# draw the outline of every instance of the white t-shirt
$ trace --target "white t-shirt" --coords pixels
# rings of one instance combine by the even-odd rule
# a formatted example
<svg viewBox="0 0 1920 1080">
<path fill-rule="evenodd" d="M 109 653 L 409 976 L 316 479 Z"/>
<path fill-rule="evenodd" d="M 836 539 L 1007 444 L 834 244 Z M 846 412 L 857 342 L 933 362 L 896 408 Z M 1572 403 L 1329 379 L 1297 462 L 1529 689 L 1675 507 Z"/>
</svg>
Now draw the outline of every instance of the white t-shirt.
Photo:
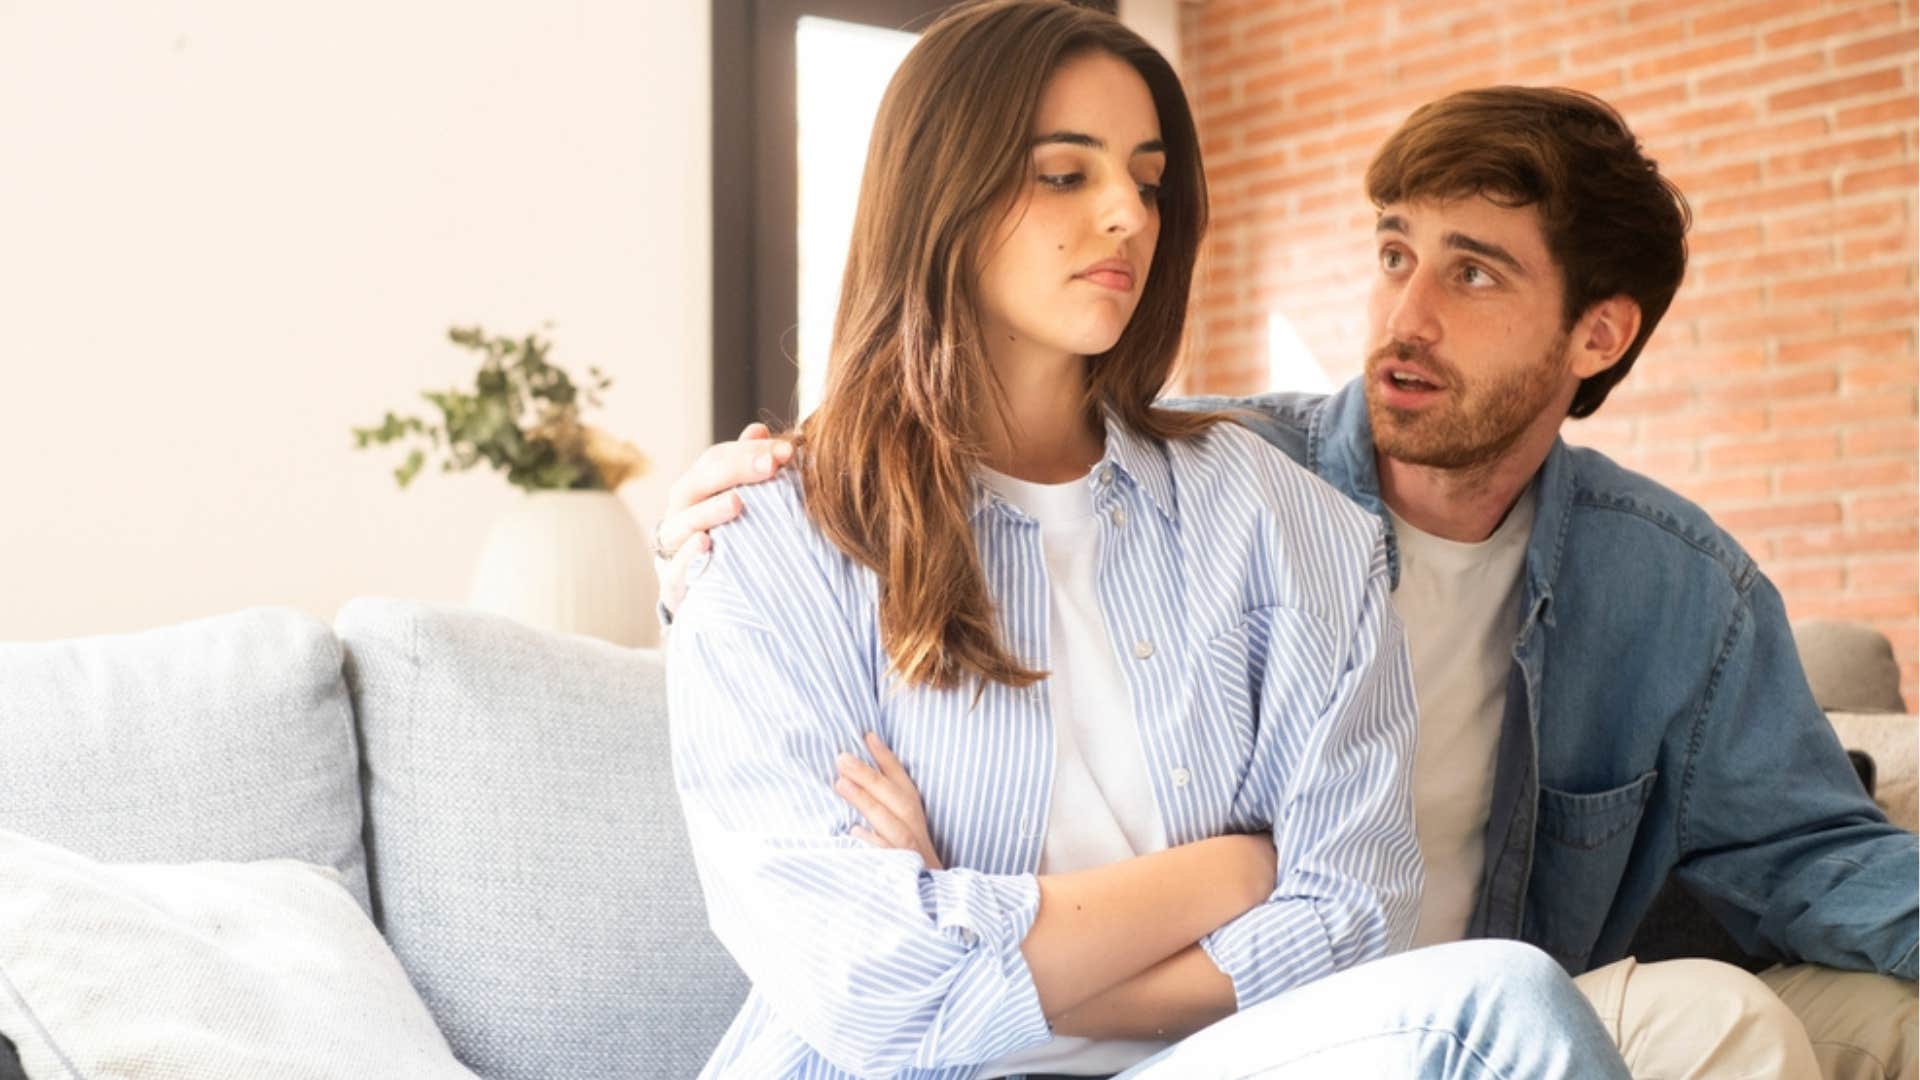
<svg viewBox="0 0 1920 1080">
<path fill-rule="evenodd" d="M 981 477 L 994 492 L 1038 523 L 1048 576 L 1050 675 L 1045 682 L 1054 729 L 1056 754 L 1052 792 L 1039 871 L 1046 875 L 1106 865 L 1167 847 L 1166 831 L 1151 787 L 1145 752 L 1133 714 L 1125 673 L 1105 627 L 1095 586 L 1101 538 L 1089 476 L 1061 484 L 1037 484 L 982 468 Z M 1165 1043 L 1061 1037 L 988 1064 L 981 1077 L 998 1077 L 1027 1072 L 1117 1073 L 1158 1051 Z"/>
<path fill-rule="evenodd" d="M 1400 577 L 1392 598 L 1407 637 L 1419 714 L 1413 790 L 1418 843 L 1426 870 L 1415 947 L 1462 939 L 1477 901 L 1498 747 L 1520 616 L 1522 569 L 1536 506 L 1530 488 L 1486 541 L 1464 544 L 1424 533 L 1390 511 L 1399 553 Z"/>
</svg>

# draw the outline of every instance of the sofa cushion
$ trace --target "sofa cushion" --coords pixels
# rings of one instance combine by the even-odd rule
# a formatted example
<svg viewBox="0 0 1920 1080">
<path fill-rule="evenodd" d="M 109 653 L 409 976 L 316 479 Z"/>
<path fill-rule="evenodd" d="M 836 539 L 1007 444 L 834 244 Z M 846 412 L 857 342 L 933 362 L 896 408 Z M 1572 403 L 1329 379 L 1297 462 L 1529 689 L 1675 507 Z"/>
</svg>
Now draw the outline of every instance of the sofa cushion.
<svg viewBox="0 0 1920 1080">
<path fill-rule="evenodd" d="M 1906 707 L 1900 691 L 1901 672 L 1888 637 L 1868 624 L 1850 621 L 1811 620 L 1793 625 L 1796 646 L 1816 702 L 1827 712 L 1906 712 Z"/>
<path fill-rule="evenodd" d="M 1916 736 L 1920 729 L 1914 716 L 1901 713 L 1854 713 L 1833 712 L 1827 715 L 1845 747 L 1868 755 L 1873 760 L 1876 782 L 1869 793 L 1894 824 L 1911 831 L 1920 828 L 1920 793 L 1917 789 Z"/>
<path fill-rule="evenodd" d="M 291 609 L 254 609 L 139 633 L 30 644 L 0 644 L 0 746 L 5 746 L 5 776 L 0 782 L 0 826 L 106 861 L 242 861 L 289 857 L 334 868 L 363 907 L 368 903 L 354 734 L 339 645 L 327 624 Z"/>
<path fill-rule="evenodd" d="M 355 600 L 336 618 L 363 740 L 369 859 L 377 919 L 459 1057 L 488 1078 L 690 1076 L 697 1074 L 745 996 L 745 981 L 709 932 L 672 780 L 661 664 L 656 654 L 537 631 L 496 616 L 395 601 Z"/>
<path fill-rule="evenodd" d="M 16 1042 L 27 1074 L 36 1077 L 139 1077 L 145 1080 L 243 1080 L 258 1077 L 354 1080 L 377 1075 L 424 1080 L 473 1080 L 458 1063 L 374 926 L 333 870 L 293 860 L 229 863 L 104 865 L 61 848 L 0 829 L 0 1029 Z"/>
</svg>

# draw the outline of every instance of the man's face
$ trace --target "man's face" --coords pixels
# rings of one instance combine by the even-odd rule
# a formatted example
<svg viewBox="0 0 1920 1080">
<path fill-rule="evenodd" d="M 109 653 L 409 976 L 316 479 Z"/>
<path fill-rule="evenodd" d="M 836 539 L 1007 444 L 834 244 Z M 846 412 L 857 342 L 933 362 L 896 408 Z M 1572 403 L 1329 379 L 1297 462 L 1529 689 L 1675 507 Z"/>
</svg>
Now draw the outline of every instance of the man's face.
<svg viewBox="0 0 1920 1080">
<path fill-rule="evenodd" d="M 1384 206 L 1376 228 L 1377 269 L 1370 295 L 1365 391 L 1376 447 L 1387 457 L 1410 464 L 1447 468 L 1471 468 L 1495 461 L 1548 412 L 1556 429 L 1579 382 L 1569 370 L 1561 275 L 1549 252 L 1535 207 L 1506 208 L 1480 195 L 1443 201 L 1421 199 Z"/>
</svg>

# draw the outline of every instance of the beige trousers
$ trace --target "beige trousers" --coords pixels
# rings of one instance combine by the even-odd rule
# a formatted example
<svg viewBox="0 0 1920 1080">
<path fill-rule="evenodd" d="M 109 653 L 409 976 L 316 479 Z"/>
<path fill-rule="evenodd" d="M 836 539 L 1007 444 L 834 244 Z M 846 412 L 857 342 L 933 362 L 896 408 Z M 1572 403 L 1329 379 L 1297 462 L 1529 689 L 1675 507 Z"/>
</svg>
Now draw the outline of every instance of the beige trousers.
<svg viewBox="0 0 1920 1080">
<path fill-rule="evenodd" d="M 1844 971 L 1808 964 L 1772 968 L 1759 976 L 1802 1021 L 1825 1080 L 1915 1080 L 1920 1077 L 1920 1012 L 1914 983 L 1878 974 Z"/>
<path fill-rule="evenodd" d="M 1774 969 L 1759 977 L 1717 961 L 1689 959 L 1641 965 L 1630 958 L 1575 978 L 1613 1036 L 1635 1080 L 1915 1080 L 1915 986 L 1902 980 L 1804 965 Z"/>
</svg>

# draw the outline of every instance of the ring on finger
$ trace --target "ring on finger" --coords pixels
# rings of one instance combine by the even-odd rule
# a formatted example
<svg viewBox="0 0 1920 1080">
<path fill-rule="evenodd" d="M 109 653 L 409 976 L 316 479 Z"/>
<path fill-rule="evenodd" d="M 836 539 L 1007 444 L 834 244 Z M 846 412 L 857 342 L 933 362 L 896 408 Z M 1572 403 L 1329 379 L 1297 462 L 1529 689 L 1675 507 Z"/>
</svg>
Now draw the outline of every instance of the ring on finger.
<svg viewBox="0 0 1920 1080">
<path fill-rule="evenodd" d="M 651 536 L 652 544 L 652 553 L 657 560 L 668 562 L 672 561 L 675 553 L 665 547 L 657 526 Z"/>
</svg>

